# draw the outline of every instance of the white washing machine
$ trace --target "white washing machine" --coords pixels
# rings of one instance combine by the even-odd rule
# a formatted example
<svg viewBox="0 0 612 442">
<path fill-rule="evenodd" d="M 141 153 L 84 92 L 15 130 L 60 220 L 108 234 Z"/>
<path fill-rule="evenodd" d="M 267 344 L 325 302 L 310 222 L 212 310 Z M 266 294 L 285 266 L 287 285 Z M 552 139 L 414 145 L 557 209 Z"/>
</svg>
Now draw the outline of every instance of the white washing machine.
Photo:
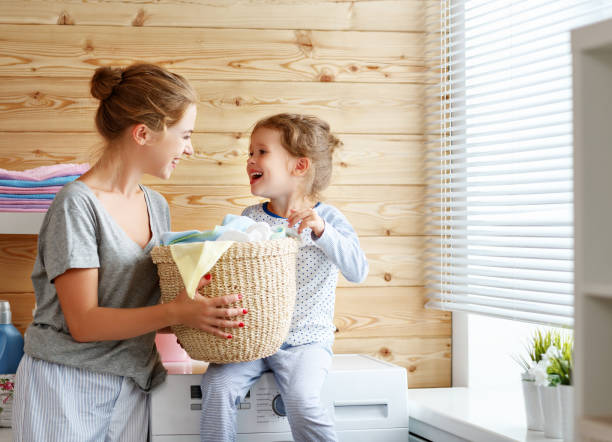
<svg viewBox="0 0 612 442">
<path fill-rule="evenodd" d="M 322 402 L 333 418 L 340 442 L 370 442 L 375 440 L 389 442 L 404 442 L 409 441 L 406 369 L 365 355 L 334 355 L 331 369 L 322 392 Z M 200 374 L 170 374 L 163 385 L 154 390 L 151 399 L 151 421 L 150 434 L 152 442 L 198 442 L 201 407 Z M 270 442 L 293 441 L 280 394 L 272 373 L 266 372 L 254 385 L 239 406 L 237 421 L 237 442 Z"/>
</svg>

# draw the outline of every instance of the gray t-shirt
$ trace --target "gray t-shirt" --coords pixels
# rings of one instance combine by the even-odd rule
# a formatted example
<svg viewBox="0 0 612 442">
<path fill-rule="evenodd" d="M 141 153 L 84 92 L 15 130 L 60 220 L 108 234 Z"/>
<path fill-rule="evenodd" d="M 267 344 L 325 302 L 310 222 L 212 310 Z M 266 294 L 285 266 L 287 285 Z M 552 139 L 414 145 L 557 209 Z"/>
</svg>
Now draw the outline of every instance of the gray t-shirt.
<svg viewBox="0 0 612 442">
<path fill-rule="evenodd" d="M 171 228 L 168 204 L 162 195 L 142 185 L 149 214 L 152 238 L 143 249 L 127 235 L 106 210 L 88 186 L 81 181 L 75 181 L 63 187 L 54 199 L 43 221 L 38 240 L 38 252 L 32 275 L 37 305 L 33 321 L 26 331 L 25 340 L 25 352 L 31 356 L 56 363 L 132 378 L 141 389 L 148 391 L 165 379 L 165 372 L 154 344 L 155 332 L 129 339 L 116 341 L 78 342 L 73 339 L 68 329 L 53 282 L 56 277 L 73 268 L 98 268 L 98 306 L 117 308 L 131 308 L 156 305 L 160 298 L 159 279 L 150 255 L 151 248 L 160 243 L 161 234 Z"/>
</svg>

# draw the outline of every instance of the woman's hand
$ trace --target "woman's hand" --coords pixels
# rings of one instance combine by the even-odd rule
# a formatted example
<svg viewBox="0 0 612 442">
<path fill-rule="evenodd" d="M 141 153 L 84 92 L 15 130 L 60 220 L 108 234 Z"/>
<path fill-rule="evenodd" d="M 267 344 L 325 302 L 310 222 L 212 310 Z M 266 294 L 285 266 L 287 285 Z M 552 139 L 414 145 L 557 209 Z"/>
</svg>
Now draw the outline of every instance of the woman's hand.
<svg viewBox="0 0 612 442">
<path fill-rule="evenodd" d="M 189 298 L 185 290 L 182 290 L 173 301 L 177 309 L 177 318 L 180 323 L 190 327 L 201 329 L 214 335 L 225 338 L 230 338 L 233 336 L 221 330 L 221 328 L 233 328 L 244 327 L 244 323 L 239 320 L 230 319 L 249 313 L 246 309 L 238 308 L 227 308 L 226 306 L 239 300 L 243 297 L 238 294 L 227 295 L 213 298 L 209 298 L 202 296 L 199 292 L 200 288 L 210 284 L 210 273 L 200 279 L 194 299 Z"/>
<path fill-rule="evenodd" d="M 301 234 L 304 229 L 311 228 L 312 232 L 318 237 L 322 235 L 325 228 L 325 223 L 315 210 L 310 208 L 298 211 L 291 209 L 288 221 L 289 227 L 292 227 L 301 221 L 301 223 L 298 229 L 298 233 Z"/>
</svg>

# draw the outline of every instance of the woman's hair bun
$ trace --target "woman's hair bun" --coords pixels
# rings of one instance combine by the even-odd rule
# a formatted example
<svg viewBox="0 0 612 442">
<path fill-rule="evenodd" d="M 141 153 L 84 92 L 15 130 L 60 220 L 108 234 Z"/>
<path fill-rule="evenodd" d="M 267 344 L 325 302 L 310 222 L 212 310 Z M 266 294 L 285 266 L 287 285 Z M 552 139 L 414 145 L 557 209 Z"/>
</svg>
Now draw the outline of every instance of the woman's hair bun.
<svg viewBox="0 0 612 442">
<path fill-rule="evenodd" d="M 105 67 L 101 67 L 96 70 L 91 81 L 91 93 L 94 98 L 102 101 L 112 95 L 114 87 L 120 83 L 122 78 L 123 69 L 119 68 Z"/>
</svg>

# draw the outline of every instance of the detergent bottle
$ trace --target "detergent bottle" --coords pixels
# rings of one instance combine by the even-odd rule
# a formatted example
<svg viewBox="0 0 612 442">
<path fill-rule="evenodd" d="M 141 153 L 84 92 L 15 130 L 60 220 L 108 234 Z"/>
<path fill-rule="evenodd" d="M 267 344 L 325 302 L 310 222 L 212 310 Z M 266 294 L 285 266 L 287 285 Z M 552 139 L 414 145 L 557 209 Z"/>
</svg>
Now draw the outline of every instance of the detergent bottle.
<svg viewBox="0 0 612 442">
<path fill-rule="evenodd" d="M 15 374 L 20 361 L 23 355 L 24 340 L 20 332 L 16 329 L 12 323 L 10 305 L 8 301 L 0 300 L 0 374 Z"/>
</svg>

